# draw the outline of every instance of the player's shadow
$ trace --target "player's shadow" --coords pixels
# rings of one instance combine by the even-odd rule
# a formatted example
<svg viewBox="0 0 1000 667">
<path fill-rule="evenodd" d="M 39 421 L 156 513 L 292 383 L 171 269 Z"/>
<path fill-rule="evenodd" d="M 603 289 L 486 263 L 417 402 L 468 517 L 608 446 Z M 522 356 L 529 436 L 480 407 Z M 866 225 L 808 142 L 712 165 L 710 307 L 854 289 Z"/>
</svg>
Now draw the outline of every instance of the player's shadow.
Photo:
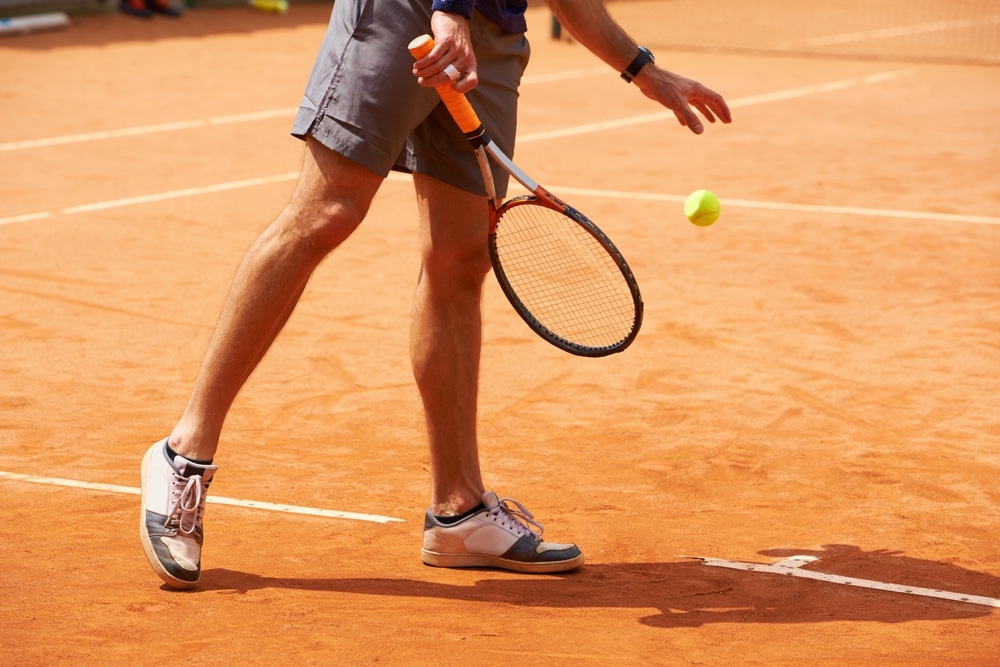
<svg viewBox="0 0 1000 667">
<path fill-rule="evenodd" d="M 374 597 L 386 596 L 498 603 L 550 609 L 571 608 L 627 608 L 642 614 L 653 608 L 660 613 L 638 617 L 639 622 L 652 627 L 695 627 L 711 623 L 812 623 L 838 621 L 901 622 L 976 618 L 994 613 L 989 606 L 842 585 L 796 577 L 707 566 L 698 560 L 674 562 L 589 564 L 566 575 L 518 575 L 506 573 L 428 569 L 422 579 L 390 578 L 276 578 L 223 569 L 205 570 L 200 589 L 242 592 L 270 588 L 332 592 Z M 821 559 L 807 567 L 816 571 L 890 583 L 995 598 L 1000 597 L 1000 577 L 968 570 L 951 564 L 923 560 L 884 550 L 866 552 L 850 545 L 829 545 L 820 551 L 786 550 L 761 552 L 765 556 L 812 555 Z M 764 557 L 761 562 L 772 563 L 776 559 Z"/>
</svg>

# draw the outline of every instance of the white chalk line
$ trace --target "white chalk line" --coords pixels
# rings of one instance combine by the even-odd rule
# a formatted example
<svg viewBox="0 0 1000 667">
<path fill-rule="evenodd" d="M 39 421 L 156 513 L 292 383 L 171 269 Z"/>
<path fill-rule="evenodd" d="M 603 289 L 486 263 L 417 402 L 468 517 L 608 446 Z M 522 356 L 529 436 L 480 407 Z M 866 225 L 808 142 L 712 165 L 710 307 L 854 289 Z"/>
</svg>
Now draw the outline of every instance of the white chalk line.
<svg viewBox="0 0 1000 667">
<path fill-rule="evenodd" d="M 799 40 L 786 41 L 778 44 L 779 48 L 789 49 L 814 47 L 891 39 L 935 32 L 953 31 L 979 27 L 984 24 L 1000 22 L 1000 14 L 974 19 L 958 19 L 937 21 L 911 25 L 850 32 Z"/>
<path fill-rule="evenodd" d="M 588 78 L 597 75 L 608 73 L 609 71 L 608 66 L 603 66 L 583 69 L 568 70 L 559 72 L 533 74 L 524 76 L 521 81 L 521 85 L 545 84 L 582 78 Z"/>
<path fill-rule="evenodd" d="M 1000 608 L 1000 599 L 941 590 L 896 584 L 830 574 L 801 569 L 803 565 L 820 560 L 811 556 L 793 556 L 773 564 L 763 564 L 732 561 L 705 557 L 680 557 L 698 560 L 709 566 L 798 577 L 842 585 L 918 596 L 935 598 Z"/>
<path fill-rule="evenodd" d="M 801 212 L 822 214 L 924 220 L 938 222 L 955 222 L 973 224 L 1000 225 L 1000 217 L 976 216 L 957 214 L 871 208 L 754 201 L 750 200 L 721 198 L 722 207 L 761 209 L 788 212 Z M 688 196 L 656 193 L 644 193 L 559 186 L 553 185 L 549 189 L 561 195 L 585 196 L 605 199 L 634 200 L 670 202 L 684 202 Z"/>
<path fill-rule="evenodd" d="M 721 202 L 724 207 L 758 209 L 786 212 L 801 212 L 817 214 L 931 221 L 989 225 L 1000 225 L 1000 218 L 992 217 L 918 211 L 771 202 L 722 198 Z M 269 176 L 222 183 L 195 188 L 189 188 L 69 207 L 61 209 L 0 218 L 0 225 L 28 222 L 64 215 L 75 214 L 227 191 L 295 180 L 298 176 L 298 171 Z M 568 195 L 625 201 L 682 202 L 686 200 L 686 195 L 621 191 L 554 185 L 547 188 L 561 195 Z M 387 181 L 410 182 L 411 176 L 394 172 L 389 174 Z"/>
<path fill-rule="evenodd" d="M 21 150 L 95 141 L 140 136 L 166 132 L 187 130 L 280 118 L 290 118 L 296 115 L 298 108 L 292 107 L 212 117 L 207 119 L 179 121 L 66 135 L 44 138 L 0 143 L 0 152 Z M 522 85 L 550 83 L 588 77 L 607 71 L 606 67 L 600 68 L 579 69 L 527 76 L 522 81 Z"/>
<path fill-rule="evenodd" d="M 729 101 L 728 106 L 733 109 L 793 99 L 891 81 L 907 75 L 911 69 L 890 71 L 785 90 L 739 98 Z M 675 118 L 672 111 L 667 110 L 636 116 L 576 126 L 554 130 L 518 135 L 517 140 L 518 144 L 573 136 L 671 119 Z"/>
<path fill-rule="evenodd" d="M 59 215 L 69 215 L 124 207 L 129 206 L 228 191 L 282 182 L 292 181 L 298 178 L 299 172 L 287 172 L 282 174 L 226 182 L 205 186 L 195 187 L 92 203 L 72 206 L 54 210 L 4 217 L 0 218 L 0 225 L 28 222 L 49 218 Z"/>
<path fill-rule="evenodd" d="M 186 130 L 284 117 L 294 116 L 298 108 L 285 108 L 214 117 L 207 119 L 181 121 L 67 135 L 39 139 L 10 142 L 0 144 L 0 152 L 61 145 L 119 138 L 139 136 L 172 131 Z"/>
<path fill-rule="evenodd" d="M 828 215 L 852 216 L 990 225 L 1000 225 L 1000 217 L 975 216 L 934 212 L 772 202 L 725 198 L 720 200 L 724 207 L 770 210 L 782 212 L 799 212 Z M 56 216 L 82 213 L 240 189 L 274 183 L 293 181 L 299 176 L 297 171 L 282 174 L 222 183 L 195 188 L 189 188 L 69 207 L 61 209 L 0 218 L 0 225 L 36 221 Z M 686 195 L 621 191 L 554 185 L 547 188 L 559 194 L 625 201 L 682 202 L 686 200 Z M 387 181 L 410 182 L 410 176 L 394 172 L 389 174 Z"/>
<path fill-rule="evenodd" d="M 385 516 L 275 503 L 218 496 L 207 496 L 207 503 L 278 512 L 385 524 L 405 521 L 402 519 Z M 7 479 L 25 482 L 125 494 L 140 495 L 142 491 L 138 488 L 118 485 L 85 482 L 76 480 L 36 476 L 4 471 L 0 471 L 0 479 Z"/>
<path fill-rule="evenodd" d="M 0 143 L 0 152 L 11 151 L 153 134 L 164 132 L 187 130 L 294 116 L 298 108 L 282 108 L 192 120 L 172 122 L 28 140 Z M 896 79 L 905 74 L 905 69 L 820 84 L 733 100 L 729 105 L 734 108 L 801 97 Z M 672 112 L 666 111 L 600 123 L 590 124 L 562 130 L 523 135 L 518 137 L 518 143 L 528 142 L 557 137 L 568 136 L 657 121 L 673 117 Z M 605 71 L 605 68 L 590 68 L 530 76 L 524 77 L 523 84 L 548 83 L 592 76 Z"/>
<path fill-rule="evenodd" d="M 111 209 L 140 204 L 201 195 L 294 180 L 298 177 L 297 171 L 282 174 L 222 183 L 67 207 L 60 209 L 0 217 L 0 225 L 37 221 L 57 216 Z M 1000 224 L 1000 219 L 987 217 L 846 207 L 837 207 L 759 202 L 744 200 L 723 200 L 727 206 L 855 215 L 895 218 L 908 218 L 980 224 Z M 729 104 L 732 108 L 779 101 L 894 80 L 907 74 L 908 70 L 891 71 L 736 99 Z M 672 112 L 667 111 L 552 131 L 524 135 L 518 138 L 519 143 L 524 143 L 601 131 L 673 118 Z M 626 199 L 636 199 L 658 201 L 684 201 L 682 196 L 651 193 L 629 193 L 567 187 L 563 188 L 549 188 L 570 194 Z M 269 114 L 290 113 L 294 111 L 286 109 L 222 117 L 189 123 L 219 124 L 271 117 Z M 147 128 L 185 126 L 188 121 L 161 126 L 147 126 Z M 140 133 L 140 127 L 112 132 Z M 103 136 L 108 133 L 92 133 Z M 579 70 L 584 73 L 592 70 Z"/>
</svg>

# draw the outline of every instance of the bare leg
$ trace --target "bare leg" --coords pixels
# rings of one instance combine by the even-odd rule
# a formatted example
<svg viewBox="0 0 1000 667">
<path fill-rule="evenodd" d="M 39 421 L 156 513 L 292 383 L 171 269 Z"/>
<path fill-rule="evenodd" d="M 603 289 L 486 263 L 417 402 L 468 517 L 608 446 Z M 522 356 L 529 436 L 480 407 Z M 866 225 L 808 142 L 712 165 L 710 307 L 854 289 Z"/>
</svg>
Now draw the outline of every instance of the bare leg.
<svg viewBox="0 0 1000 667">
<path fill-rule="evenodd" d="M 383 178 L 332 152 L 310 139 L 298 185 L 288 206 L 251 246 L 237 272 L 184 413 L 168 440 L 172 449 L 187 458 L 207 460 L 215 455 L 225 417 L 237 395 L 290 316 L 314 270 L 327 255 L 350 235 L 363 219 Z"/>
<path fill-rule="evenodd" d="M 484 487 L 480 472 L 476 426 L 481 337 L 481 302 L 483 281 L 490 268 L 486 243 L 487 213 L 485 198 L 465 192 L 428 177 L 416 175 L 415 180 L 421 226 L 422 268 L 415 295 L 411 334 L 411 355 L 416 382 L 423 401 L 429 438 L 432 486 L 431 511 L 439 515 L 458 514 L 480 503 Z"/>
</svg>

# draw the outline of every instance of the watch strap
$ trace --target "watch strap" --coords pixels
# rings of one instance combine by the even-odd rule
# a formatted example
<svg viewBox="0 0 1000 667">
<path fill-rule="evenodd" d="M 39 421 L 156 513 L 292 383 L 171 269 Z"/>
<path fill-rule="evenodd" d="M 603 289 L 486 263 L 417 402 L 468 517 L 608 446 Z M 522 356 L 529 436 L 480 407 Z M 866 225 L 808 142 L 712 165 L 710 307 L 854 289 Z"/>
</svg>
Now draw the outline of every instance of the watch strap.
<svg viewBox="0 0 1000 667">
<path fill-rule="evenodd" d="M 655 59 L 651 51 L 645 47 L 639 45 L 637 55 L 628 66 L 621 74 L 621 78 L 627 82 L 631 83 L 645 65 L 655 61 Z"/>
</svg>

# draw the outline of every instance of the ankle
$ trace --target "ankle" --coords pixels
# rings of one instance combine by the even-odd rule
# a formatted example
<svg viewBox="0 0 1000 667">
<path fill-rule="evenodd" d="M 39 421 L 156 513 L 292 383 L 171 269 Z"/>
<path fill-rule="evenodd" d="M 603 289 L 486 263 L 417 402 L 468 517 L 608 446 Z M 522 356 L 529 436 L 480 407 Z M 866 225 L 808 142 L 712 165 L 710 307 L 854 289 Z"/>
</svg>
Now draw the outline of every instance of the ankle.
<svg viewBox="0 0 1000 667">
<path fill-rule="evenodd" d="M 167 450 L 171 460 L 176 454 L 191 462 L 202 465 L 207 465 L 211 463 L 214 458 L 217 448 L 217 444 L 213 444 L 207 445 L 193 438 L 188 438 L 174 433 L 167 439 Z"/>
<path fill-rule="evenodd" d="M 457 517 L 466 515 L 482 509 L 484 491 L 470 491 L 466 492 L 453 492 L 445 496 L 440 500 L 434 497 L 430 506 L 431 512 L 435 517 Z"/>
</svg>

